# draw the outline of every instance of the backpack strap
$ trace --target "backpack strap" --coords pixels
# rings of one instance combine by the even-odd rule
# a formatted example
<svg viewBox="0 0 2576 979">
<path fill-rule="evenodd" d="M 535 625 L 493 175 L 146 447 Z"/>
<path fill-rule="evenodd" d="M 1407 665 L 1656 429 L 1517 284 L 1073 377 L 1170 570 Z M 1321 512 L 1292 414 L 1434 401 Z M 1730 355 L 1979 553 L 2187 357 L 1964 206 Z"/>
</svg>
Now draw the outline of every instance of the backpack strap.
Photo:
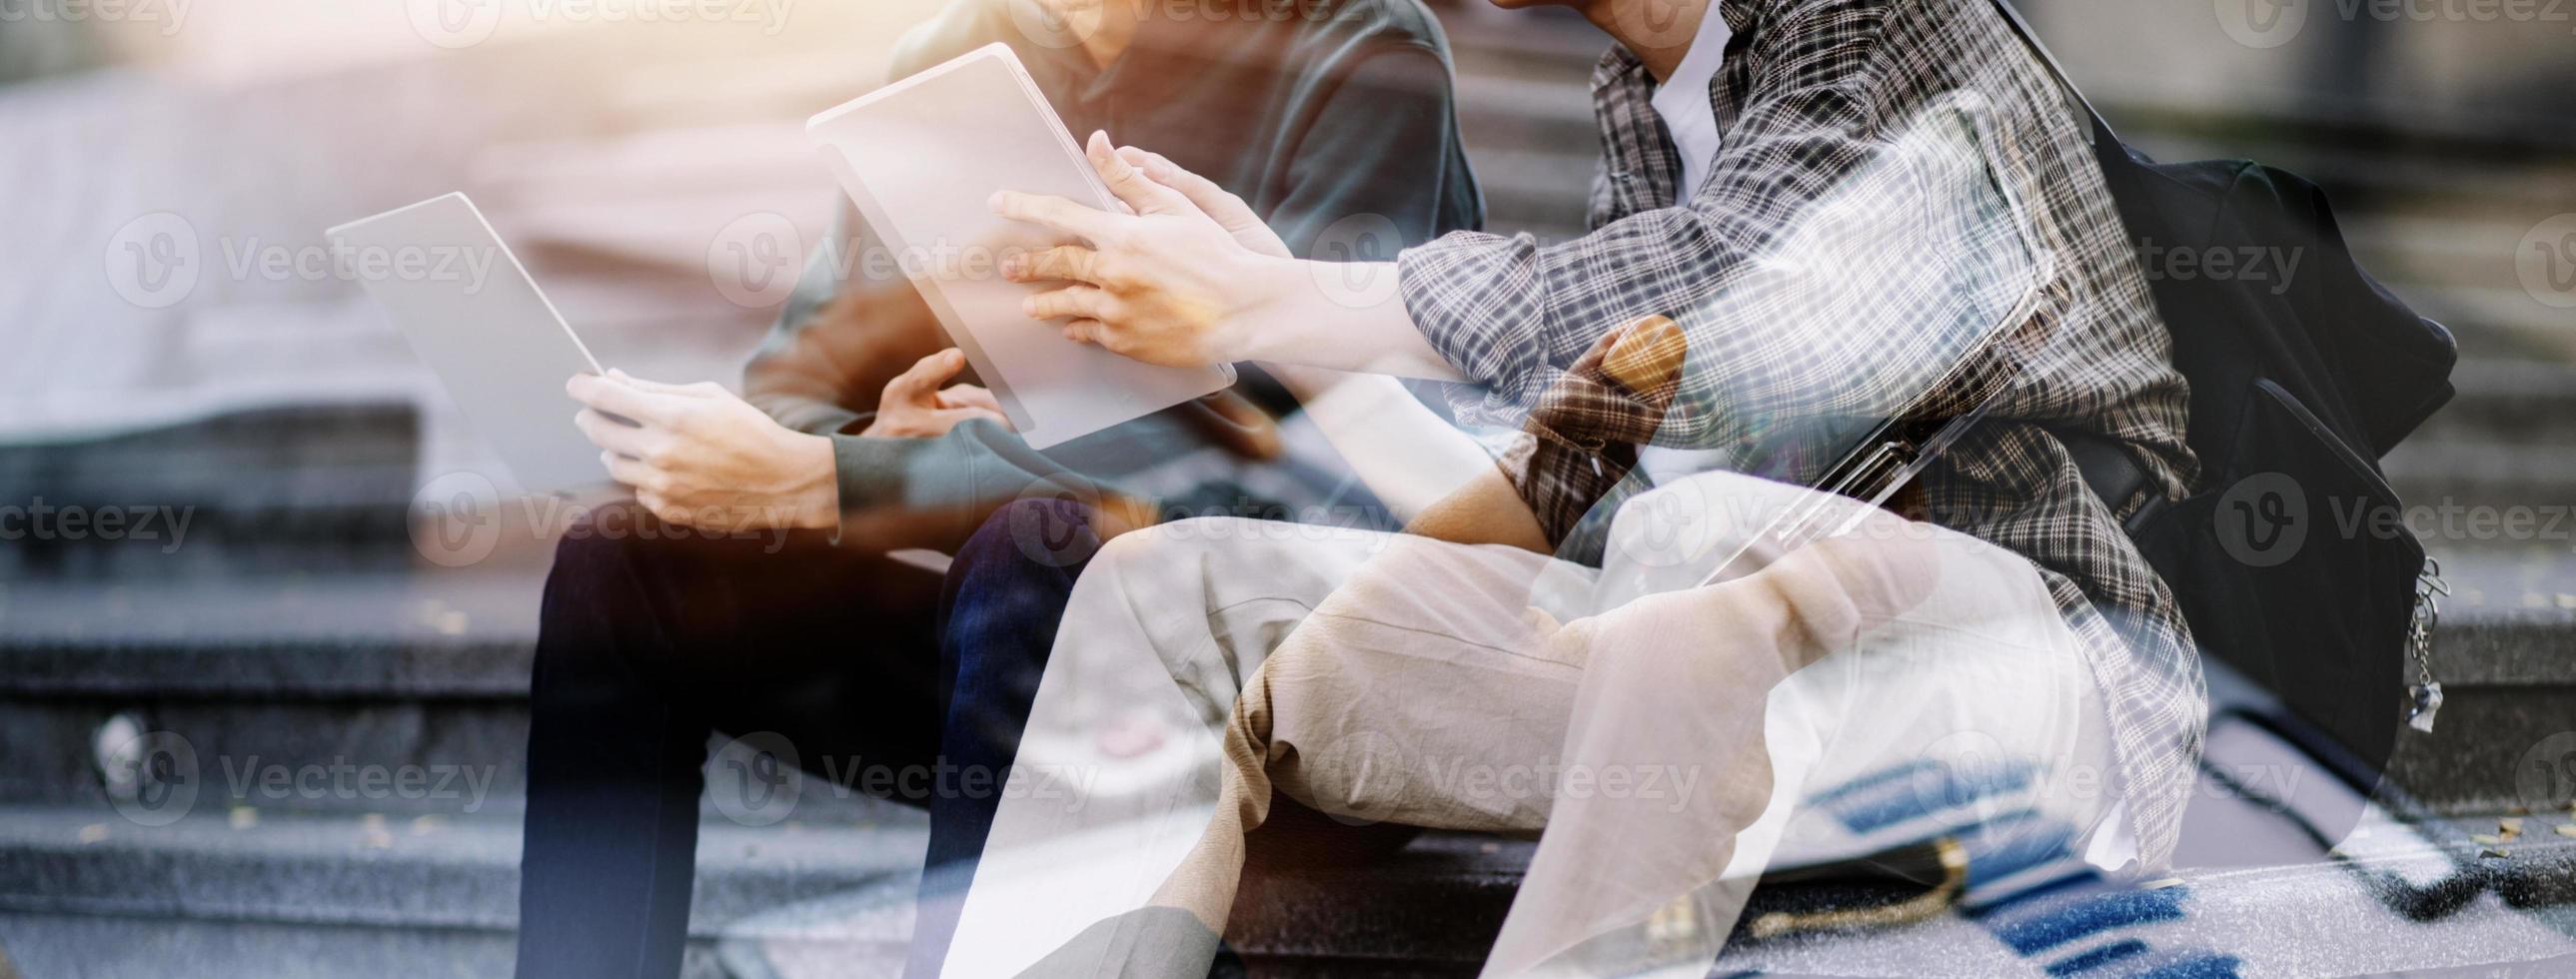
<svg viewBox="0 0 2576 979">
<path fill-rule="evenodd" d="M 2052 434 L 2064 444 L 2087 485 L 2115 515 L 2150 484 L 2147 473 L 2126 450 L 2113 440 L 2088 433 L 2052 430 Z M 2090 125 L 2085 134 L 2094 145 L 2097 157 L 2110 157 L 2120 152 L 2117 134 L 2077 87 L 2054 55 L 2009 0 L 1993 0 L 1995 9 L 2052 76 L 2074 110 Z M 2133 533 L 2161 507 L 2161 498 L 2140 506 L 2126 521 L 2123 529 Z"/>
<path fill-rule="evenodd" d="M 2095 434 L 2051 429 L 2050 433 L 2064 445 L 2087 486 L 2118 519 L 2123 506 L 2129 504 L 2150 487 L 2148 474 L 2132 455 L 2115 440 Z M 2123 531 L 2133 535 L 2162 508 L 2165 501 L 2159 495 L 2141 503 L 2123 522 Z"/>
<path fill-rule="evenodd" d="M 2092 126 L 2085 137 L 2098 145 L 2106 141 L 2117 144 L 2118 136 L 2063 69 L 2059 61 L 2022 16 L 2010 0 L 1993 0 L 1995 8 L 2007 24 L 2035 55 L 2056 81 L 2070 103 Z"/>
</svg>

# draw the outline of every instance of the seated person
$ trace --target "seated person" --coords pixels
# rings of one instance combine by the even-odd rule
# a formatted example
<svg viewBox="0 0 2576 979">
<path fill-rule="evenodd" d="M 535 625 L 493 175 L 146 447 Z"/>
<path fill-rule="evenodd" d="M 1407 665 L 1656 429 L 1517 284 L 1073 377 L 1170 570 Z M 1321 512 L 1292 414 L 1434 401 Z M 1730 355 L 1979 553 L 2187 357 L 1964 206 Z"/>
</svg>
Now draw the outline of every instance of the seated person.
<svg viewBox="0 0 2576 979">
<path fill-rule="evenodd" d="M 1456 233 L 1375 268 L 1401 285 L 1374 303 L 1302 287 L 1312 273 L 1239 222 L 1239 203 L 1179 191 L 1187 175 L 1153 167 L 1136 180 L 1126 152 L 1093 156 L 1136 217 L 1006 193 L 996 210 L 1085 238 L 1007 271 L 1063 284 L 1036 311 L 1081 315 L 1084 335 L 1133 358 L 1182 365 L 1241 358 L 1469 380 L 1486 388 L 1460 415 L 1524 419 L 1528 450 L 1394 537 L 1355 529 L 1286 540 L 1212 520 L 1156 527 L 1110 543 L 1071 588 L 1052 652 L 1018 764 L 1095 766 L 1101 788 L 1077 800 L 1007 800 L 997 818 L 949 963 L 982 974 L 1088 974 L 1106 959 L 1132 975 L 1197 975 L 1227 921 L 1243 832 L 1263 822 L 1274 792 L 1349 817 L 1546 834 L 1487 968 L 1498 975 L 1705 969 L 1741 901 L 1737 843 L 1756 864 L 1803 787 L 1986 740 L 2017 756 L 2111 775 L 2073 799 L 2035 785 L 2030 805 L 2059 807 L 2095 863 L 2134 874 L 2171 854 L 2205 716 L 2195 652 L 2171 597 L 2119 529 L 2146 497 L 2179 498 L 2193 480 L 2180 375 L 2078 121 L 2040 63 L 1984 0 L 1684 3 L 1650 15 L 1645 0 L 1569 0 L 1620 42 L 1593 77 L 1607 155 L 1590 236 L 1563 243 Z M 1813 494 L 1656 454 L 1667 449 L 1738 453 L 1781 422 L 1830 417 L 1944 420 L 1974 407 L 1989 414 L 1918 478 L 1902 519 L 1841 501 L 1855 535 L 1797 547 L 1764 542 L 1761 519 Z M 1670 762 L 1706 766 L 1708 778 L 1664 807 L 1597 795 L 1499 792 L 1441 774 Z M 2131 499 L 2096 498 L 2069 456 L 2066 432 L 2112 439 L 2153 475 Z M 1971 166 L 1911 151 L 1913 133 L 1973 133 Z M 1946 357 L 1940 323 L 1997 323 L 2002 342 Z M 1013 583 L 960 567 L 975 594 L 1041 591 L 1064 576 Z M 1843 237 L 1811 231 L 1919 215 L 1940 219 Z M 2028 277 L 1980 274 L 2029 242 Z M 1834 458 L 1818 455 L 1780 478 L 1811 483 Z M 2010 216 L 2003 235 L 1975 229 L 1974 215 Z M 1736 543 L 1755 546 L 1745 566 L 1717 563 Z M 2012 206 L 1983 202 L 1999 182 Z"/>
<path fill-rule="evenodd" d="M 704 758 L 711 733 L 777 735 L 804 768 L 935 811 L 930 864 L 972 864 L 999 782 L 991 770 L 1009 760 L 1041 662 L 963 664 L 938 654 L 939 578 L 885 556 L 898 548 L 953 549 L 1000 504 L 1026 494 L 1170 499 L 1188 489 L 1143 484 L 1154 462 L 1211 453 L 1255 460 L 1211 473 L 1229 510 L 1255 491 L 1291 511 L 1328 501 L 1333 467 L 1279 454 L 1278 435 L 1246 401 L 1188 405 L 1041 454 L 1020 443 L 972 386 L 941 387 L 963 367 L 915 289 L 854 252 L 875 242 L 845 208 L 835 248 L 816 256 L 774 332 L 747 366 L 743 399 L 712 385 L 675 386 L 628 378 L 574 378 L 570 386 L 614 476 L 637 489 L 637 508 L 603 511 L 562 541 L 545 593 L 532 691 L 518 970 L 529 977 L 676 975 L 687 931 Z M 1301 5 L 1322 17 L 1164 21 L 1157 6 L 1053 0 L 957 0 L 901 42 L 892 69 L 899 78 L 996 40 L 1011 44 L 1068 123 L 1084 131 L 1114 123 L 1233 187 L 1304 250 L 1349 215 L 1378 215 L 1408 244 L 1480 223 L 1481 204 L 1452 122 L 1446 42 L 1417 0 L 1347 0 Z M 969 673 L 978 722 L 943 729 L 953 688 Z M 935 967 L 946 926 L 926 919 L 919 927 Z M 1122 527 L 1152 520 L 1151 507 L 1129 505 Z M 1039 36 L 1049 23 L 1075 29 L 1065 37 Z"/>
</svg>

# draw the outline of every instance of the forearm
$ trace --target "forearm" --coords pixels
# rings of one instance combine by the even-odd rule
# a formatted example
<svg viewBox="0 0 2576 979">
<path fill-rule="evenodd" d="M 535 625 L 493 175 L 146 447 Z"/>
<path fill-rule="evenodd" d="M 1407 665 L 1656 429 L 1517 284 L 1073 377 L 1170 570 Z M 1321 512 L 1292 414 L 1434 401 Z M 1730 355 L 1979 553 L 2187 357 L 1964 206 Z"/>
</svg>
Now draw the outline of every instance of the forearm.
<svg viewBox="0 0 2576 979">
<path fill-rule="evenodd" d="M 1042 472 L 1007 451 L 994 451 L 993 438 L 1011 439 L 992 426 L 969 423 L 936 438 L 891 438 L 845 435 L 832 438 L 839 505 L 841 546 L 875 550 L 910 548 L 950 549 L 965 539 L 986 515 L 1042 479 Z"/>
<path fill-rule="evenodd" d="M 1469 479 L 1491 468 L 1491 459 L 1484 447 L 1424 406 L 1403 384 L 1393 378 L 1276 364 L 1262 365 L 1301 402 L 1303 415 L 1315 425 L 1363 483 L 1400 520 L 1411 521 L 1436 502 L 1464 486 Z"/>
<path fill-rule="evenodd" d="M 1397 283 L 1394 263 L 1340 263 L 1262 258 L 1249 274 L 1262 278 L 1267 298 L 1235 324 L 1240 358 L 1345 371 L 1447 381 L 1467 379 L 1429 344 L 1411 318 Z"/>
<path fill-rule="evenodd" d="M 1078 501 L 1111 520 L 1097 530 L 1104 537 L 1151 518 L 1142 506 L 1097 486 L 1032 449 L 1016 434 L 989 421 L 967 421 L 934 438 L 887 438 L 845 435 L 833 437 L 840 519 L 839 546 L 882 550 L 908 548 L 954 550 L 1000 507 L 1020 498 L 1064 498 Z"/>
<path fill-rule="evenodd" d="M 1499 470 L 1489 465 L 1447 496 L 1428 507 L 1406 527 L 1406 533 L 1461 544 L 1502 544 L 1542 554 L 1552 553 L 1552 546 L 1525 500 L 1507 477 Z"/>
</svg>

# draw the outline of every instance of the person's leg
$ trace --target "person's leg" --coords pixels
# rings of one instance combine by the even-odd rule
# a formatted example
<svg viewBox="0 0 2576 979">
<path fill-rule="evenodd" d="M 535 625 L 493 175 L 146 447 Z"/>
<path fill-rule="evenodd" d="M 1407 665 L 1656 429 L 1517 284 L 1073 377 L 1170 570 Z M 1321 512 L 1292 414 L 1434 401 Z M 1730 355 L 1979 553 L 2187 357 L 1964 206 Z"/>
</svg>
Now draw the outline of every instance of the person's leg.
<svg viewBox="0 0 2576 979">
<path fill-rule="evenodd" d="M 1190 973 L 1226 922 L 1244 833 L 1264 820 L 1271 788 L 1331 813 L 1446 828 L 1531 831 L 1548 824 L 1560 782 L 1590 787 L 1678 751 L 1705 751 L 1703 782 L 1649 797 L 1658 808 L 1682 801 L 1706 836 L 1625 847 L 1617 834 L 1593 835 L 1591 853 L 1723 868 L 1735 838 L 1774 795 L 1762 737 L 1765 694 L 1791 671 L 1849 643 L 1859 626 L 1922 600 L 1910 539 L 1853 553 L 1841 542 L 1809 548 L 1713 587 L 1651 597 L 1562 627 L 1534 610 L 1558 566 L 1522 552 L 1366 535 L 1338 553 L 1309 541 L 1268 541 L 1235 523 L 1196 522 L 1110 546 L 1078 588 L 1032 719 L 1033 754 L 1097 771 L 1099 784 L 1065 800 L 1006 800 L 960 934 L 976 971 L 1089 974 L 1113 956 L 1121 968 Z M 1577 710 L 1590 661 L 1603 657 L 1671 668 L 1649 717 L 1706 720 L 1670 743 L 1597 741 L 1608 750 L 1566 755 L 1576 726 L 1616 722 L 1629 711 L 1614 698 Z M 1110 756 L 1101 733 L 1127 740 L 1139 712 L 1163 740 L 1130 758 Z M 1642 872 L 1582 877 L 1584 883 L 1636 889 L 1608 903 L 1623 909 L 1661 884 Z M 1238 692 L 1217 738 L 1195 729 L 1229 685 Z"/>
<path fill-rule="evenodd" d="M 1384 732 L 1405 733 L 1408 719 L 1386 701 L 1443 690 L 1403 671 L 1473 658 L 1488 682 L 1459 678 L 1451 688 L 1474 686 L 1508 698 L 1517 681 L 1552 668 L 1532 658 L 1497 663 L 1472 650 L 1482 632 L 1526 632 L 1529 589 L 1548 559 L 1505 548 L 1465 548 L 1390 535 L 1230 520 L 1194 520 L 1128 535 L 1106 545 L 1077 583 L 1035 701 L 1014 778 L 1024 791 L 1003 800 L 948 962 L 950 974 L 1018 974 L 1034 966 L 1085 975 L 1111 959 L 1131 974 L 1203 974 L 1224 924 L 1243 853 L 1242 836 L 1268 817 L 1268 783 L 1228 765 L 1228 724 L 1272 649 L 1320 624 L 1308 614 L 1381 551 L 1422 548 L 1419 560 L 1390 562 L 1388 575 L 1419 582 L 1473 580 L 1458 592 L 1490 592 L 1490 604 L 1433 589 L 1407 605 L 1466 640 L 1411 637 L 1398 628 L 1377 635 L 1402 649 L 1374 676 L 1385 685 L 1335 705 L 1349 721 L 1368 721 L 1368 710 L 1388 710 Z M 1278 747 L 1314 761 L 1370 750 L 1366 737 L 1311 740 Z M 1343 805 L 1336 815 L 1410 822 L 1402 811 Z M 1436 824 L 1490 828 L 1511 817 L 1487 813 L 1483 821 Z M 1514 735 L 1547 741 L 1544 727 L 1523 726 Z M 1354 669 L 1322 671 L 1328 676 L 1360 676 Z M 1445 734 L 1474 734 L 1452 722 Z"/>
<path fill-rule="evenodd" d="M 930 623 L 937 579 L 882 558 L 835 549 L 813 537 L 709 539 L 618 510 L 603 512 L 563 540 L 547 585 L 532 689 L 527 808 L 522 863 L 519 974 L 529 976 L 668 976 L 676 973 L 688 919 L 705 745 L 712 730 L 779 732 L 807 762 L 851 756 L 905 763 L 930 758 L 936 723 Z"/>
<path fill-rule="evenodd" d="M 1024 500 L 1000 509 L 955 555 L 940 597 L 941 759 L 957 773 L 952 788 L 930 800 L 931 826 L 906 975 L 920 979 L 938 975 L 955 928 L 957 911 L 984 845 L 1068 598 L 1099 542 L 1088 508 L 1067 500 Z"/>
<path fill-rule="evenodd" d="M 532 687 L 521 876 L 517 976 L 654 977 L 676 975 L 691 895 L 701 762 L 709 727 L 694 709 L 672 703 L 619 652 L 643 642 L 666 643 L 659 610 L 674 599 L 628 568 L 637 549 L 632 542 L 595 539 L 564 540 L 546 587 Z"/>
<path fill-rule="evenodd" d="M 1644 595 L 1580 623 L 1592 648 L 1563 749 L 1563 764 L 1599 785 L 1657 786 L 1654 791 L 1563 793 L 1550 810 L 1540 848 L 1486 968 L 1489 975 L 1632 974 L 1665 967 L 1696 975 L 1708 971 L 1758 875 L 1776 860 L 1823 861 L 1860 857 L 1876 845 L 1814 800 L 1826 789 L 1895 771 L 1918 772 L 1886 788 L 1902 798 L 1873 812 L 1925 810 L 1923 836 L 2010 818 L 2013 826 L 2053 825 L 2080 839 L 2107 801 L 2062 790 L 2099 783 L 2051 776 L 2109 762 L 2083 648 L 2027 559 L 1954 532 L 1830 500 L 1865 517 L 1852 534 L 1763 559 L 1755 572 L 1715 586 Z M 1737 501 L 1733 514 L 1761 518 L 1803 498 L 1801 490 L 1731 475 L 1697 476 L 1704 498 Z M 1720 527 L 1710 540 L 1732 551 L 1734 530 Z"/>
</svg>

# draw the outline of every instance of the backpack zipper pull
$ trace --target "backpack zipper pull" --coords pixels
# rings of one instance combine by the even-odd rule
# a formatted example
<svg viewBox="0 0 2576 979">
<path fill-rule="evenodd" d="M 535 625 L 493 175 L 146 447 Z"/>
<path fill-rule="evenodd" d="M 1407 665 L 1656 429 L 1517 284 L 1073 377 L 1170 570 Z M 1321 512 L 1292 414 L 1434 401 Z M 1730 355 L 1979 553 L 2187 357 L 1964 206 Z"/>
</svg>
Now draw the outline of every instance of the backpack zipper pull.
<svg viewBox="0 0 2576 979">
<path fill-rule="evenodd" d="M 2433 732 L 2437 713 L 2443 702 L 2443 689 L 2431 671 L 2431 645 L 2439 617 L 2439 597 L 2451 595 L 2451 591 L 2442 577 L 2439 561 L 2428 556 L 2416 589 L 2414 614 L 2409 633 L 2409 648 L 2418 665 L 2419 682 L 2410 686 L 2406 720 L 2409 727 L 2420 732 Z"/>
</svg>

